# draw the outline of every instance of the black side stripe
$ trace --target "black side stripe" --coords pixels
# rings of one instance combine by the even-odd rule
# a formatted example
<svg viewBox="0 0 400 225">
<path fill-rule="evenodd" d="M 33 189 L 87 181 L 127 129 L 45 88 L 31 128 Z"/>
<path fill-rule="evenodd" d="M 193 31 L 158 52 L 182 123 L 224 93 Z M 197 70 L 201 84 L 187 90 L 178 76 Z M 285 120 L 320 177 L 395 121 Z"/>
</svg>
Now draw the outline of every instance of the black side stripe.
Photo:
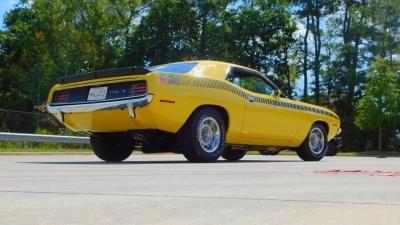
<svg viewBox="0 0 400 225">
<path fill-rule="evenodd" d="M 198 87 L 216 89 L 227 91 L 235 95 L 239 96 L 243 98 L 248 99 L 248 97 L 252 97 L 254 100 L 256 102 L 264 104 L 278 106 L 284 108 L 289 108 L 294 110 L 305 111 L 311 112 L 324 115 L 338 119 L 340 119 L 337 116 L 329 112 L 319 109 L 301 105 L 297 104 L 263 98 L 249 94 L 248 94 L 233 84 L 229 84 L 224 81 L 216 80 L 211 79 L 202 77 L 182 76 L 183 75 L 168 74 L 172 77 L 170 79 L 178 82 L 171 82 L 168 84 L 177 85 L 191 86 Z"/>
</svg>

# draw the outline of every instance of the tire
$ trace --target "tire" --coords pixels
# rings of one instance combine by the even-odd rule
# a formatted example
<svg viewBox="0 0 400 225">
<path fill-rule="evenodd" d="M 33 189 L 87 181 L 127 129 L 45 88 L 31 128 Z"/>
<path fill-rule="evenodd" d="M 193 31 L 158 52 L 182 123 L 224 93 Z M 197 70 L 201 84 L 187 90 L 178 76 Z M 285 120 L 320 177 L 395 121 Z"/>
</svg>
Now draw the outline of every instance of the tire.
<svg viewBox="0 0 400 225">
<path fill-rule="evenodd" d="M 128 135 L 104 134 L 98 134 L 90 136 L 90 142 L 93 150 L 96 156 L 101 159 L 107 162 L 120 162 L 126 159 L 130 156 L 132 152 L 134 147 L 133 142 Z"/>
<path fill-rule="evenodd" d="M 280 151 L 274 151 L 266 150 L 262 150 L 258 152 L 262 155 L 272 155 L 270 156 L 278 155 Z"/>
<path fill-rule="evenodd" d="M 215 162 L 221 155 L 225 147 L 225 124 L 223 119 L 219 112 L 216 109 L 209 107 L 196 111 L 185 126 L 180 135 L 181 139 L 182 152 L 186 159 L 192 162 Z"/>
<path fill-rule="evenodd" d="M 327 132 L 324 126 L 320 124 L 317 123 L 312 126 L 305 140 L 302 144 L 297 150 L 297 154 L 302 160 L 307 161 L 317 161 L 321 160 L 324 156 L 326 152 L 328 143 L 327 140 Z"/>
<path fill-rule="evenodd" d="M 238 161 L 244 157 L 246 155 L 247 151 L 243 150 L 233 150 L 229 147 L 227 148 L 225 148 L 225 149 L 221 156 L 226 160 L 229 161 Z"/>
<path fill-rule="evenodd" d="M 337 155 L 338 151 L 339 151 L 337 145 L 337 143 L 333 141 L 330 141 L 328 144 L 328 146 L 325 156 L 333 156 Z"/>
</svg>

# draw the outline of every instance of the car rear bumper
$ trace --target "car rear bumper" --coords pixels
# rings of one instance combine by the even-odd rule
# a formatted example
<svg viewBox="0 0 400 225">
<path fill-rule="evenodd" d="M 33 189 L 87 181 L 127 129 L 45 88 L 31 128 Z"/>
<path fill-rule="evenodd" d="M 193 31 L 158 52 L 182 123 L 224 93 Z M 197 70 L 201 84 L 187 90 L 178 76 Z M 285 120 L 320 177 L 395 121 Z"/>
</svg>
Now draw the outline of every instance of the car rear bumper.
<svg viewBox="0 0 400 225">
<path fill-rule="evenodd" d="M 146 106 L 151 102 L 153 98 L 153 94 L 148 94 L 142 97 L 119 100 L 105 101 L 101 102 L 89 103 L 77 104 L 61 105 L 57 105 L 47 104 L 46 109 L 56 117 L 59 121 L 63 123 L 65 122 L 64 117 L 64 113 L 89 113 L 99 111 L 118 109 L 128 109 L 129 116 L 134 119 L 135 117 L 135 108 L 140 107 Z"/>
</svg>

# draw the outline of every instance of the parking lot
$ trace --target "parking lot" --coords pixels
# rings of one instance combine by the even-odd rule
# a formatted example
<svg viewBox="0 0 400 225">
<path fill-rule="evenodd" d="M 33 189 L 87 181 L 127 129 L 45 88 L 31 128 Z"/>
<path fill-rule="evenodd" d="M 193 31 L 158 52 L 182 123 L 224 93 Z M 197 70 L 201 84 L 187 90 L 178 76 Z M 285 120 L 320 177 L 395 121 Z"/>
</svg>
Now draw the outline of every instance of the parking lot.
<svg viewBox="0 0 400 225">
<path fill-rule="evenodd" d="M 400 158 L 346 157 L 326 157 L 320 162 L 302 162 L 295 156 L 246 156 L 242 161 L 235 163 L 222 161 L 206 164 L 187 163 L 181 155 L 133 155 L 126 162 L 114 164 L 100 162 L 94 155 L 0 155 L 0 223 L 5 225 L 60 224 L 194 224 L 202 225 L 209 224 L 338 224 L 400 224 L 400 176 L 385 176 L 381 173 L 369 173 L 376 170 L 387 171 L 400 171 Z M 317 173 L 333 169 L 348 170 L 364 170 L 364 172 L 330 173 Z"/>
</svg>

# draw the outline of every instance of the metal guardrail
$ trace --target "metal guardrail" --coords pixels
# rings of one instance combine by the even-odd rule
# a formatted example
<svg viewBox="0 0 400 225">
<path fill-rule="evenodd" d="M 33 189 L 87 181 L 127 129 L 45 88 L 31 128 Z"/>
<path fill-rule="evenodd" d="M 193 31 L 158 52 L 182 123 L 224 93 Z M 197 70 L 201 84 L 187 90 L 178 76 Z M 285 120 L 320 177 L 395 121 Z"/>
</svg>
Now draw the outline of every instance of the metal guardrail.
<svg viewBox="0 0 400 225">
<path fill-rule="evenodd" d="M 34 134 L 16 133 L 12 133 L 0 132 L 0 141 L 17 141 L 38 142 L 42 142 L 63 143 L 70 143 L 85 144 L 89 144 L 90 142 L 89 138 L 87 137 L 64 136 L 56 135 L 48 135 Z"/>
</svg>

